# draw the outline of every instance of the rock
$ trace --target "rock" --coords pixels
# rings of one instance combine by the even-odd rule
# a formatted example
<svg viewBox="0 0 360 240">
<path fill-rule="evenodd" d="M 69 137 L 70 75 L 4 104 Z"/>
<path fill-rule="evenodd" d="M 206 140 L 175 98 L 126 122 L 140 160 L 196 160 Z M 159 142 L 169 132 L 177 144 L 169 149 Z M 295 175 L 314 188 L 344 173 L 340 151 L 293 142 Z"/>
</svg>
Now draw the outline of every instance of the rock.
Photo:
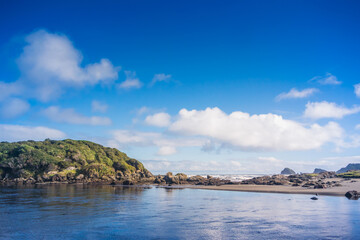
<svg viewBox="0 0 360 240">
<path fill-rule="evenodd" d="M 123 184 L 124 185 L 134 185 L 134 183 L 130 180 L 128 179 L 124 181 Z"/>
<path fill-rule="evenodd" d="M 311 200 L 318 200 L 318 198 L 316 197 L 311 197 Z"/>
<path fill-rule="evenodd" d="M 281 174 L 286 175 L 296 174 L 295 171 L 289 168 L 284 168 L 281 172 Z"/>
<path fill-rule="evenodd" d="M 102 175 L 101 180 L 107 181 L 110 181 L 111 179 L 107 176 L 103 176 Z"/>
<path fill-rule="evenodd" d="M 64 170 L 71 171 L 76 170 L 76 167 L 71 167 L 73 166 L 67 168 Z"/>
<path fill-rule="evenodd" d="M 319 173 L 328 172 L 326 170 L 319 168 L 315 168 L 313 172 L 314 173 L 318 174 Z"/>
<path fill-rule="evenodd" d="M 58 173 L 58 171 L 50 171 L 46 174 L 49 175 L 54 175 Z"/>
<path fill-rule="evenodd" d="M 358 200 L 360 197 L 360 192 L 355 191 L 354 189 L 353 191 L 349 191 L 344 195 L 350 200 Z"/>
<path fill-rule="evenodd" d="M 76 180 L 80 180 L 84 179 L 84 175 L 83 174 L 79 174 L 76 178 Z"/>
</svg>

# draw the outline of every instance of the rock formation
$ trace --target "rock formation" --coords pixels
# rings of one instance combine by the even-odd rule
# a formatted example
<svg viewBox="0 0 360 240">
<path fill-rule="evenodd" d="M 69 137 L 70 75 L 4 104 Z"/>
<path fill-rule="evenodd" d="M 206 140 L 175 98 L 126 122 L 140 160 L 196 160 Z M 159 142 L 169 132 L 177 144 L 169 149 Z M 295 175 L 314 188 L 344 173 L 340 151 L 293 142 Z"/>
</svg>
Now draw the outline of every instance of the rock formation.
<svg viewBox="0 0 360 240">
<path fill-rule="evenodd" d="M 296 174 L 295 171 L 289 168 L 284 168 L 281 172 L 281 174 L 289 175 L 292 174 Z"/>
</svg>

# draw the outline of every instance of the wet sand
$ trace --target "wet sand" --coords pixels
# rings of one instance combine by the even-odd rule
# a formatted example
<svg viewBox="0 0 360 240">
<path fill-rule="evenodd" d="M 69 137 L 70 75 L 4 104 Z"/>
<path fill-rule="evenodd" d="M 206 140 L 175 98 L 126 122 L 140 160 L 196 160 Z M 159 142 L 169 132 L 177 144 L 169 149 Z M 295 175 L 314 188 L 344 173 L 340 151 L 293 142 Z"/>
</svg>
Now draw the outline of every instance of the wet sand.
<svg viewBox="0 0 360 240">
<path fill-rule="evenodd" d="M 191 186 L 191 188 L 213 190 L 235 191 L 252 192 L 277 193 L 298 194 L 307 194 L 314 195 L 317 193 L 318 195 L 335 196 L 344 196 L 347 191 L 354 190 L 360 192 L 360 179 L 342 180 L 344 179 L 328 179 L 332 181 L 335 180 L 340 180 L 340 183 L 342 186 L 323 189 L 311 189 L 307 188 L 290 186 L 278 185 L 250 185 L 245 184 L 235 185 L 208 186 L 199 185 Z"/>
</svg>

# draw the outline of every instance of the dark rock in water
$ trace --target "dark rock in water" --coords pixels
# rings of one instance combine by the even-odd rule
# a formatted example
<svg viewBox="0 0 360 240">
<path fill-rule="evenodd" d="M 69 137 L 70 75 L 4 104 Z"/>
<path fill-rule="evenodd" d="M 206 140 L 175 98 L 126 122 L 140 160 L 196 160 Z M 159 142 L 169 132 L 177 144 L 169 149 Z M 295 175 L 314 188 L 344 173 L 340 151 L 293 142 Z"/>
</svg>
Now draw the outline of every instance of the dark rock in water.
<svg viewBox="0 0 360 240">
<path fill-rule="evenodd" d="M 319 173 L 328 172 L 326 170 L 319 168 L 315 168 L 313 172 L 313 173 L 317 174 Z"/>
<path fill-rule="evenodd" d="M 289 168 L 284 168 L 281 172 L 281 174 L 284 174 L 288 175 L 292 174 L 296 174 L 295 171 Z"/>
<path fill-rule="evenodd" d="M 316 197 L 312 197 L 311 200 L 318 200 L 318 198 Z"/>
<path fill-rule="evenodd" d="M 344 195 L 350 200 L 358 200 L 360 197 L 360 192 L 355 191 L 354 189 L 353 191 L 349 191 Z"/>
<path fill-rule="evenodd" d="M 337 174 L 342 173 L 349 172 L 347 171 L 354 170 L 360 170 L 360 163 L 350 163 L 352 164 L 348 164 L 345 168 L 342 168 L 336 172 Z"/>
</svg>

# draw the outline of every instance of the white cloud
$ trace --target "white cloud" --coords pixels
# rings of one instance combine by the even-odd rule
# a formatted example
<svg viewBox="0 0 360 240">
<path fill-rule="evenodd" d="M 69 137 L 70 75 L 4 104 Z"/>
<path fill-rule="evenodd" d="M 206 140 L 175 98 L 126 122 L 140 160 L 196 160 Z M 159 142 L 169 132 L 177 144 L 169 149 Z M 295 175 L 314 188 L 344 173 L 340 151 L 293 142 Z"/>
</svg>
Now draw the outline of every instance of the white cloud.
<svg viewBox="0 0 360 240">
<path fill-rule="evenodd" d="M 299 123 L 294 121 L 283 119 L 282 116 L 271 114 L 250 115 L 246 113 L 238 111 L 227 115 L 218 108 L 209 108 L 199 111 L 195 110 L 189 111 L 183 108 L 179 113 L 177 120 L 170 125 L 169 130 L 179 134 L 185 134 L 191 136 L 197 136 L 208 137 L 224 144 L 245 150 L 277 150 L 282 151 L 305 150 L 318 149 L 326 143 L 333 142 L 343 137 L 343 130 L 336 122 L 330 122 L 326 125 L 322 126 L 316 124 L 306 127 Z"/>
<path fill-rule="evenodd" d="M 23 93 L 43 101 L 47 101 L 57 97 L 61 94 L 64 87 L 81 87 L 87 85 L 94 85 L 98 83 L 109 83 L 118 78 L 118 74 L 119 68 L 113 66 L 111 62 L 107 59 L 101 59 L 99 63 L 89 64 L 83 67 L 81 65 L 83 57 L 80 51 L 75 48 L 70 40 L 65 35 L 50 33 L 44 30 L 40 30 L 27 36 L 26 39 L 27 44 L 24 48 L 22 53 L 17 62 L 22 74 L 20 82 L 28 89 L 32 89 L 31 93 L 27 92 Z"/>
<path fill-rule="evenodd" d="M 69 108 L 70 109 L 62 109 L 56 106 L 51 106 L 43 111 L 43 114 L 53 121 L 63 123 L 76 124 L 97 125 L 109 125 L 113 122 L 108 118 L 106 117 L 92 116 L 90 117 L 84 116 L 78 113 L 73 109 Z"/>
<path fill-rule="evenodd" d="M 118 83 L 118 88 L 125 89 L 129 89 L 136 88 L 134 89 L 140 88 L 144 85 L 142 83 L 136 76 L 136 72 L 129 71 L 125 71 L 126 79 L 126 80 L 119 84 Z"/>
<path fill-rule="evenodd" d="M 153 85 L 158 82 L 168 82 L 170 81 L 172 76 L 169 74 L 159 73 L 161 74 L 155 74 L 150 85 Z"/>
<path fill-rule="evenodd" d="M 91 105 L 92 109 L 93 112 L 97 112 L 104 113 L 107 111 L 108 107 L 108 105 L 104 103 L 100 102 L 96 100 L 93 100 Z"/>
<path fill-rule="evenodd" d="M 318 91 L 317 89 L 313 88 L 308 88 L 300 91 L 295 88 L 292 88 L 289 92 L 285 93 L 285 92 L 278 95 L 276 98 L 277 101 L 280 101 L 284 99 L 300 98 L 304 98 L 308 97 Z"/>
<path fill-rule="evenodd" d="M 27 103 L 27 102 L 17 98 L 12 98 L 5 100 L 1 106 L 0 113 L 3 119 L 4 118 L 13 118 L 21 115 L 28 111 L 30 107 L 29 103 Z"/>
<path fill-rule="evenodd" d="M 145 123 L 152 126 L 161 127 L 165 127 L 169 125 L 170 125 L 170 121 L 171 117 L 169 114 L 162 112 L 160 113 L 155 113 L 157 114 L 147 116 L 145 120 Z"/>
<path fill-rule="evenodd" d="M 148 107 L 144 106 L 140 108 L 141 109 L 136 110 L 136 114 L 138 115 L 142 115 L 150 111 L 150 109 Z"/>
<path fill-rule="evenodd" d="M 304 117 L 315 119 L 328 118 L 333 118 L 340 119 L 347 115 L 355 114 L 356 113 L 360 112 L 360 107 L 356 106 L 350 109 L 343 106 L 340 106 L 332 102 L 323 101 L 321 102 L 310 102 L 306 104 L 306 108 L 304 113 Z"/>
<path fill-rule="evenodd" d="M 357 97 L 360 97 L 360 83 L 355 85 L 354 86 L 354 91 Z"/>
<path fill-rule="evenodd" d="M 163 156 L 172 155 L 176 153 L 177 151 L 175 147 L 171 146 L 162 146 L 164 147 L 160 147 L 158 153 L 156 154 Z"/>
<path fill-rule="evenodd" d="M 335 76 L 330 73 L 326 73 L 326 75 L 324 76 L 317 76 L 311 79 L 310 81 L 316 81 L 321 84 L 324 85 L 340 85 L 342 82 L 338 80 L 336 76 Z"/>
<path fill-rule="evenodd" d="M 357 124 L 355 127 L 356 130 L 360 130 L 360 124 Z"/>
<path fill-rule="evenodd" d="M 35 140 L 43 140 L 47 138 L 54 139 L 62 139 L 66 137 L 66 134 L 58 130 L 45 127 L 41 126 L 34 127 L 17 125 L 12 125 L 0 124 L 0 141 L 8 141 L 12 142 L 12 141 Z"/>
<path fill-rule="evenodd" d="M 190 138 L 175 136 L 168 136 L 162 133 L 154 132 L 147 132 L 124 130 L 114 130 L 111 132 L 112 138 L 108 143 L 109 146 L 121 148 L 131 147 L 135 146 L 140 147 L 145 147 L 154 146 L 159 148 L 158 155 L 169 155 L 177 153 L 176 147 L 200 147 L 205 143 L 205 139 L 194 138 Z"/>
<path fill-rule="evenodd" d="M 24 89 L 23 85 L 19 82 L 12 82 L 10 83 L 0 82 L 0 101 L 1 101 L 11 96 L 16 95 L 21 95 L 21 94 L 24 90 Z"/>
</svg>

